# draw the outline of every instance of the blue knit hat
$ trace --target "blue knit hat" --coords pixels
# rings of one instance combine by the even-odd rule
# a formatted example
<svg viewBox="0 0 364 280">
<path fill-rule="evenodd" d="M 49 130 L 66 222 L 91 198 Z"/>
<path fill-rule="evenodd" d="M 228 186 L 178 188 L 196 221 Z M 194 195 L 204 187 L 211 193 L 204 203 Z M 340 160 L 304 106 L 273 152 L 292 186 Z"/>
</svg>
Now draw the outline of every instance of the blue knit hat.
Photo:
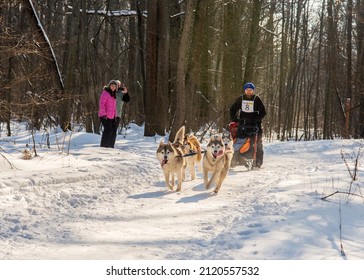
<svg viewBox="0 0 364 280">
<path fill-rule="evenodd" d="M 250 89 L 255 90 L 255 87 L 253 83 L 249 82 L 250 83 L 246 83 L 244 86 L 244 91 L 249 88 L 252 88 Z"/>
</svg>

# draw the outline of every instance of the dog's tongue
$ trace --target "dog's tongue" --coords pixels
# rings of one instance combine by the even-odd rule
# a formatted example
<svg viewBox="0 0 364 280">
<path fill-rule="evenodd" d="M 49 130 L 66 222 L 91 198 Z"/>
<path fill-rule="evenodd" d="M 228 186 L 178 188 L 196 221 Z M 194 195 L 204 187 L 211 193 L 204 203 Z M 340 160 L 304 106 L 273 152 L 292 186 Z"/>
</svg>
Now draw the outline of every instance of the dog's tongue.
<svg viewBox="0 0 364 280">
<path fill-rule="evenodd" d="M 169 160 L 163 160 L 161 163 L 161 165 L 162 167 L 169 162 L 167 161 Z"/>
<path fill-rule="evenodd" d="M 214 157 L 217 157 L 223 154 L 223 152 L 221 149 L 219 152 L 215 152 L 213 153 Z"/>
</svg>

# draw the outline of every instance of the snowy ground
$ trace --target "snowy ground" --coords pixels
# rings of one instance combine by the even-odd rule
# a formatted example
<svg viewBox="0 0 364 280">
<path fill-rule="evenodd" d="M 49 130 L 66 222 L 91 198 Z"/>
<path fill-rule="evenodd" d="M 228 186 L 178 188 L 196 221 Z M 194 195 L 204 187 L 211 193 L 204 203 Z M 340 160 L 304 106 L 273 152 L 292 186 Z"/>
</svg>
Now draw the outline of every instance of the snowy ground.
<svg viewBox="0 0 364 280">
<path fill-rule="evenodd" d="M 188 180 L 183 183 L 181 193 L 168 191 L 164 185 L 163 174 L 154 154 L 162 137 L 148 138 L 143 137 L 143 128 L 134 126 L 125 135 L 118 135 L 116 149 L 99 148 L 100 136 L 81 132 L 66 136 L 62 133 L 50 133 L 51 149 L 46 148 L 45 132 L 37 132 L 36 139 L 38 156 L 30 160 L 21 159 L 26 142 L 31 144 L 31 135 L 20 127 L 13 137 L 7 137 L 3 129 L 0 133 L 0 259 L 7 260 L 42 259 L 91 260 L 177 260 L 184 259 L 207 260 L 212 259 L 235 260 L 243 259 L 256 260 L 364 260 L 364 224 L 363 185 L 364 175 L 363 156 L 359 157 L 357 180 L 352 182 L 351 190 L 356 196 L 338 193 L 323 201 L 322 197 L 337 192 L 349 192 L 351 177 L 340 152 L 342 152 L 352 173 L 359 149 L 363 152 L 364 140 L 349 140 L 265 143 L 265 161 L 263 170 L 246 172 L 242 169 L 230 171 L 218 195 L 204 189 L 202 175 L 199 171 L 195 181 Z"/>
</svg>

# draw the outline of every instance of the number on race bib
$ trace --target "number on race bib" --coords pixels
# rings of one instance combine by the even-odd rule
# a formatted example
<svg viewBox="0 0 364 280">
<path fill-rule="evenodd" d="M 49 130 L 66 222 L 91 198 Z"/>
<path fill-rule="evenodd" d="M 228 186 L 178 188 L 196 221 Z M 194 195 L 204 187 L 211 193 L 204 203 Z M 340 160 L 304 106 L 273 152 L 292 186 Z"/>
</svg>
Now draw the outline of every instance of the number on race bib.
<svg viewBox="0 0 364 280">
<path fill-rule="evenodd" d="M 248 113 L 253 113 L 254 111 L 254 101 L 246 100 L 242 100 L 242 111 Z"/>
</svg>

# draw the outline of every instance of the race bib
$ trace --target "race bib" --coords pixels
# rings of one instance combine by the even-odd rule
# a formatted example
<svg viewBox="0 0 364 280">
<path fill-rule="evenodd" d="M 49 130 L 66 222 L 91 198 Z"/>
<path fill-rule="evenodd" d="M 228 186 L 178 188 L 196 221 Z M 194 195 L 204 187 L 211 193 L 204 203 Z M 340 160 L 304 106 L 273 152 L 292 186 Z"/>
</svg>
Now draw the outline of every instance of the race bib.
<svg viewBox="0 0 364 280">
<path fill-rule="evenodd" d="M 254 100 L 242 100 L 242 111 L 246 113 L 253 113 L 254 111 Z"/>
</svg>

